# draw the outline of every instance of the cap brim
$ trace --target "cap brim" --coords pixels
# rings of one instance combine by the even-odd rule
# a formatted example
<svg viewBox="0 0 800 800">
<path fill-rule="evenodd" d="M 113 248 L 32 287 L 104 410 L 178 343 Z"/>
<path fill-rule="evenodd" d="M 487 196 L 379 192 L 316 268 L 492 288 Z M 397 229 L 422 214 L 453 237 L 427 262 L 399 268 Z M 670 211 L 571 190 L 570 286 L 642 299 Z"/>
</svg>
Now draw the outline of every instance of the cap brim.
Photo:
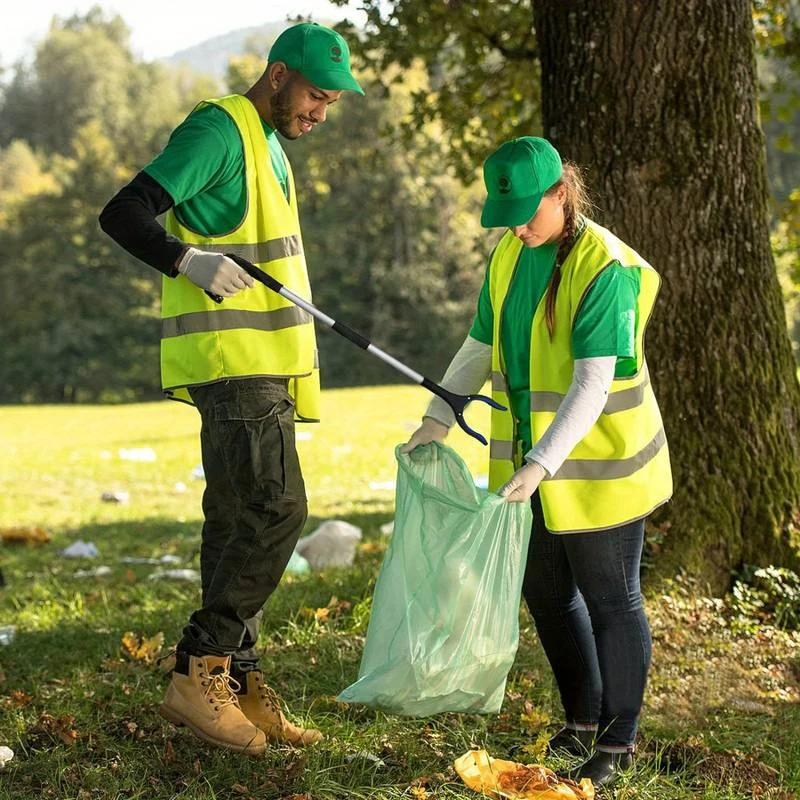
<svg viewBox="0 0 800 800">
<path fill-rule="evenodd" d="M 320 89 L 328 91 L 334 91 L 338 90 L 347 91 L 353 91 L 361 95 L 365 95 L 365 92 L 356 80 L 351 74 L 341 71 L 310 71 L 302 73 L 306 79 Z"/>
<path fill-rule="evenodd" d="M 513 227 L 526 224 L 533 218 L 540 204 L 543 194 L 537 194 L 530 197 L 509 199 L 487 198 L 483 207 L 481 218 L 481 225 L 486 228 L 503 227 Z"/>
</svg>

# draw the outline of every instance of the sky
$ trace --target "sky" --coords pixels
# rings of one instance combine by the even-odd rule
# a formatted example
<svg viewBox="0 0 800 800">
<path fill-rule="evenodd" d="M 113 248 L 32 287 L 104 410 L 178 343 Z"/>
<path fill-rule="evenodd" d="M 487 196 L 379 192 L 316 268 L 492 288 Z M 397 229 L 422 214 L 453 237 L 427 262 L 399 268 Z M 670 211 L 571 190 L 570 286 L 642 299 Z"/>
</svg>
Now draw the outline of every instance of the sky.
<svg viewBox="0 0 800 800">
<path fill-rule="evenodd" d="M 21 58 L 29 58 L 37 41 L 46 36 L 52 16 L 65 17 L 85 13 L 97 4 L 108 12 L 119 14 L 131 30 L 131 42 L 134 52 L 143 59 L 151 60 L 167 56 L 213 37 L 236 29 L 260 25 L 268 22 L 285 20 L 288 16 L 307 15 L 316 20 L 337 20 L 347 16 L 354 21 L 361 21 L 358 13 L 350 9 L 341 9 L 324 0 L 226 0 L 218 5 L 196 0 L 37 0 L 6 0 L 0 13 L 0 64 L 8 67 Z"/>
</svg>

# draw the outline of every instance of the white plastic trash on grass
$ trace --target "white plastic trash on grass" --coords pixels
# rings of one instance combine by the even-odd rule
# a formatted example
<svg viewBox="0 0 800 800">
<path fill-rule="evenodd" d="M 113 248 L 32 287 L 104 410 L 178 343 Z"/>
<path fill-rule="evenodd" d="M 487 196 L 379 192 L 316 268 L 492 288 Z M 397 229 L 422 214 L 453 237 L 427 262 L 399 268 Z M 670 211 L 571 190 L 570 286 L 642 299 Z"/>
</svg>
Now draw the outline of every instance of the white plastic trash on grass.
<svg viewBox="0 0 800 800">
<path fill-rule="evenodd" d="M 62 551 L 62 556 L 69 558 L 94 558 L 99 556 L 99 551 L 93 542 L 85 542 L 80 539 L 74 542 Z"/>
<path fill-rule="evenodd" d="M 126 504 L 129 502 L 130 498 L 129 492 L 125 491 L 108 491 L 102 493 L 101 498 L 102 502 L 108 502 L 122 504 Z"/>
<path fill-rule="evenodd" d="M 6 625 L 4 626 L 0 626 L 0 645 L 10 645 L 13 641 L 17 630 L 15 625 Z"/>
<path fill-rule="evenodd" d="M 94 569 L 86 570 L 77 570 L 74 574 L 74 578 L 91 577 L 102 577 L 111 574 L 112 571 L 110 567 L 105 564 Z"/>
<path fill-rule="evenodd" d="M 295 551 L 306 560 L 312 569 L 317 570 L 329 567 L 338 567 L 349 566 L 353 563 L 357 546 L 362 537 L 362 530 L 356 526 L 341 520 L 329 520 L 324 522 L 310 535 L 300 539 L 296 546 Z"/>
<path fill-rule="evenodd" d="M 2 768 L 13 759 L 14 753 L 12 749 L 6 746 L 0 746 L 0 768 Z"/>
<path fill-rule="evenodd" d="M 149 577 L 149 580 L 170 580 L 196 582 L 200 582 L 202 578 L 198 570 L 188 569 L 158 570 L 154 571 Z"/>
</svg>

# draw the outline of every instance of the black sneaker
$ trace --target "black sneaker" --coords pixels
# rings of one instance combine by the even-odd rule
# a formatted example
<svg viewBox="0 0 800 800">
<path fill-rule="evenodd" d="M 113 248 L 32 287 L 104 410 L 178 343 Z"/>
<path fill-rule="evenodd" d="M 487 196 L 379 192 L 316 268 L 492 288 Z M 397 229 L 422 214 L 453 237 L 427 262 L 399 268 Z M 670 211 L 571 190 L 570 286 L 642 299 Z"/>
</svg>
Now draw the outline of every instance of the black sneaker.
<svg viewBox="0 0 800 800">
<path fill-rule="evenodd" d="M 559 752 L 577 756 L 587 756 L 591 751 L 594 741 L 596 733 L 594 730 L 582 730 L 564 727 L 548 740 L 547 751 L 547 755 L 555 755 Z"/>
<path fill-rule="evenodd" d="M 632 768 L 633 762 L 633 755 L 629 752 L 616 753 L 606 752 L 598 750 L 575 770 L 570 772 L 569 777 L 577 782 L 584 778 L 589 778 L 595 787 L 608 787 L 617 781 L 622 773 Z"/>
</svg>

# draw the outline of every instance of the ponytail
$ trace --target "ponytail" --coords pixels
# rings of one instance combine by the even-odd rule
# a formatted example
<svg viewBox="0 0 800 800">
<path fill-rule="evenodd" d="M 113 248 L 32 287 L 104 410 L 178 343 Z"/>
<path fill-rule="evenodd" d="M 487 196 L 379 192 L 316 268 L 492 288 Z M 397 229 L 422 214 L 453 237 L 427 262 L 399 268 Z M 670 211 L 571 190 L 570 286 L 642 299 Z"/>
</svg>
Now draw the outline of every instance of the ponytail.
<svg viewBox="0 0 800 800">
<path fill-rule="evenodd" d="M 579 217 L 585 214 L 590 205 L 580 169 L 576 164 L 566 161 L 563 166 L 562 178 L 544 194 L 548 195 L 553 194 L 563 185 L 566 189 L 566 196 L 564 204 L 564 225 L 558 248 L 555 267 L 546 291 L 545 308 L 545 317 L 551 341 L 555 332 L 555 311 L 557 294 L 561 278 L 561 267 L 571 251 L 576 236 Z"/>
</svg>

